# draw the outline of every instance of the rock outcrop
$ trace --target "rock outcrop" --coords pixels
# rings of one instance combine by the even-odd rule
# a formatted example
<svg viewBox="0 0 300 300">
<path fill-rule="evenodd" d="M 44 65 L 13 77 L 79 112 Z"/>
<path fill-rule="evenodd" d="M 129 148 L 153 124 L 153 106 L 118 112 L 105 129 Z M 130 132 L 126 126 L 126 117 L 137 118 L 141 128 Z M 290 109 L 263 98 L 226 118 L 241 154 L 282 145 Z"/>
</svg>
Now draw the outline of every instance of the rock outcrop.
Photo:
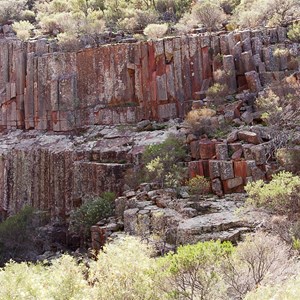
<svg viewBox="0 0 300 300">
<path fill-rule="evenodd" d="M 135 128 L 122 128 L 106 126 L 97 126 L 89 129 L 81 136 L 44 134 L 37 131 L 24 132 L 19 129 L 0 136 L 0 218 L 16 213 L 25 205 L 30 205 L 37 209 L 50 212 L 52 219 L 65 220 L 73 208 L 80 206 L 83 201 L 106 191 L 114 192 L 118 195 L 123 191 L 124 179 L 127 170 L 131 168 L 138 160 L 146 144 L 162 142 L 172 131 L 176 130 L 176 126 L 163 130 L 138 132 Z"/>
<path fill-rule="evenodd" d="M 154 41 L 109 45 L 72 52 L 58 52 L 44 39 L 25 43 L 11 38 L 0 39 L 0 101 L 1 105 L 0 116 L 0 125 L 2 129 L 18 128 L 23 129 L 52 130 L 57 132 L 73 130 L 88 125 L 132 124 L 142 120 L 166 120 L 177 117 L 183 117 L 191 106 L 191 100 L 203 99 L 208 86 L 219 80 L 218 69 L 223 71 L 230 93 L 248 89 L 255 94 L 264 86 L 274 81 L 279 83 L 282 78 L 299 68 L 297 57 L 299 53 L 299 44 L 289 42 L 286 38 L 286 29 L 281 27 L 261 30 L 221 33 L 210 36 L 203 34 L 175 37 Z M 288 49 L 284 52 L 276 51 L 281 48 Z"/>
<path fill-rule="evenodd" d="M 100 249 L 109 237 L 114 236 L 115 232 L 122 230 L 131 235 L 135 235 L 154 243 L 157 247 L 158 251 L 164 252 L 174 248 L 182 244 L 193 243 L 200 241 L 216 240 L 237 242 L 241 237 L 241 235 L 254 229 L 266 216 L 263 212 L 248 211 L 243 213 L 237 214 L 237 209 L 244 204 L 245 194 L 241 194 L 227 195 L 221 199 L 215 196 L 208 196 L 192 197 L 182 191 L 179 196 L 175 190 L 154 190 L 152 184 L 142 184 L 138 190 L 134 191 L 127 191 L 120 197 L 115 200 L 116 208 L 115 218 L 106 224 L 100 222 L 91 228 L 93 249 Z"/>
</svg>

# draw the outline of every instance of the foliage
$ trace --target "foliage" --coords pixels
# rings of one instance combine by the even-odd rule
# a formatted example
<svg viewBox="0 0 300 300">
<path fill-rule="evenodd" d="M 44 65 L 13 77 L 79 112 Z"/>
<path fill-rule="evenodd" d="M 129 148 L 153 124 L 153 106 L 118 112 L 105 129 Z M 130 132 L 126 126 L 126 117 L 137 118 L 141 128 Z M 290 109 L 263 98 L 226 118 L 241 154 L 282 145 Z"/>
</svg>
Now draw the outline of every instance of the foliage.
<svg viewBox="0 0 300 300">
<path fill-rule="evenodd" d="M 219 273 L 217 268 L 225 256 L 231 254 L 233 247 L 230 242 L 221 243 L 220 241 L 211 241 L 207 242 L 200 242 L 194 245 L 179 246 L 176 253 L 170 253 L 160 259 L 161 268 L 165 270 L 166 280 L 165 284 L 171 298 L 176 299 L 220 299 L 220 297 L 224 292 L 224 287 Z"/>
<path fill-rule="evenodd" d="M 170 253 L 160 258 L 153 258 L 153 253 L 150 247 L 136 238 L 128 236 L 120 237 L 107 245 L 100 251 L 95 260 L 89 260 L 87 264 L 78 263 L 76 259 L 68 255 L 64 255 L 45 264 L 17 263 L 10 261 L 4 268 L 0 268 L 0 278 L 1 284 L 0 299 L 37 299 L 41 300 L 54 299 L 78 300 L 83 299 L 116 300 L 165 299 L 240 299 L 248 292 L 259 286 L 259 289 L 248 295 L 252 299 L 265 299 L 260 297 L 256 298 L 251 295 L 260 295 L 260 290 L 266 289 L 267 295 L 285 295 L 291 289 L 290 280 L 283 284 L 288 290 L 284 290 L 279 287 L 262 286 L 272 283 L 298 272 L 297 266 L 289 257 L 288 247 L 277 238 L 263 233 L 249 235 L 235 249 L 230 242 L 211 241 L 207 242 L 200 242 L 194 245 L 179 246 L 177 253 Z M 291 268 L 295 269 L 292 273 Z"/>
<path fill-rule="evenodd" d="M 4 222 L 0 223 L 0 263 L 10 258 L 14 258 L 16 254 L 20 251 L 25 247 L 24 243 L 30 239 L 29 237 L 32 231 L 31 223 L 33 216 L 34 210 L 32 207 L 26 206 L 18 213 L 14 215 L 7 218 Z"/>
<path fill-rule="evenodd" d="M 47 264 L 39 263 L 35 264 L 8 262 L 4 268 L 0 269 L 0 278 L 1 284 L 0 295 L 0 299 L 35 299 L 44 300 L 53 299 L 76 300 L 86 299 L 89 300 L 95 299 L 116 300 L 126 299 L 130 300 L 147 299 L 166 299 L 165 294 L 158 290 L 159 285 L 156 279 L 155 272 L 155 260 L 150 257 L 151 251 L 147 246 L 134 237 L 126 237 L 106 246 L 105 249 L 98 254 L 97 260 L 89 262 L 89 268 L 85 265 L 79 263 L 72 257 L 68 255 L 63 255 Z"/>
<path fill-rule="evenodd" d="M 298 0 L 242 0 L 240 4 L 237 7 L 234 14 L 235 20 L 238 25 L 243 28 L 262 26 L 268 25 L 271 26 L 284 25 L 293 20 L 297 19 L 300 14 L 299 10 L 300 4 Z"/>
<path fill-rule="evenodd" d="M 102 4 L 95 1 L 90 1 L 74 0 L 70 1 L 58 0 L 48 1 L 38 2 L 35 7 L 36 7 L 37 14 L 36 18 L 43 33 L 47 33 L 56 36 L 62 33 L 66 35 L 74 36 L 89 35 L 93 37 L 103 32 L 105 28 L 105 22 L 103 18 L 103 13 L 100 8 Z"/>
<path fill-rule="evenodd" d="M 25 40 L 29 39 L 31 35 L 31 31 L 34 29 L 34 25 L 33 25 L 28 21 L 20 21 L 18 22 L 14 22 L 13 26 L 12 26 L 14 31 L 16 32 L 18 38 L 22 39 L 20 40 Z"/>
<path fill-rule="evenodd" d="M 299 299 L 300 291 L 300 274 L 297 274 L 297 276 L 289 278 L 289 279 L 282 283 L 282 282 L 275 284 L 270 283 L 269 285 L 265 286 L 259 286 L 254 290 L 246 295 L 245 300 L 258 300 L 256 299 L 263 300 L 275 299 L 281 300 L 279 299 L 292 300 L 297 300 Z"/>
<path fill-rule="evenodd" d="M 231 15 L 239 4 L 240 4 L 241 0 L 220 0 L 219 2 L 220 6 L 224 11 L 227 14 Z"/>
<path fill-rule="evenodd" d="M 62 49 L 67 50 L 76 50 L 78 47 L 79 49 L 80 41 L 76 34 L 72 33 L 70 33 L 62 32 L 57 35 L 58 43 Z"/>
<path fill-rule="evenodd" d="M 196 3 L 192 8 L 192 17 L 196 19 L 198 22 L 202 24 L 210 31 L 218 29 L 226 17 L 222 9 L 219 5 L 214 3 L 211 1 L 203 1 Z"/>
<path fill-rule="evenodd" d="M 175 30 L 180 33 L 183 34 L 189 33 L 194 27 L 197 28 L 197 24 L 198 24 L 197 20 L 194 19 L 196 18 L 192 18 L 191 13 L 185 13 L 181 19 L 180 18 L 179 22 L 174 25 Z"/>
<path fill-rule="evenodd" d="M 210 181 L 204 177 L 202 176 L 197 175 L 196 177 L 192 178 L 188 181 L 188 184 L 189 192 L 194 195 L 199 195 L 208 194 L 210 191 L 211 190 L 210 185 Z"/>
<path fill-rule="evenodd" d="M 256 288 L 257 286 L 271 283 L 275 280 L 282 280 L 295 268 L 294 261 L 290 259 L 289 247 L 276 236 L 272 236 L 262 232 L 257 232 L 257 233 L 247 235 L 245 241 L 239 243 L 232 255 L 227 257 L 223 262 L 221 269 L 221 273 L 224 280 L 227 284 L 232 295 L 237 299 L 243 299 L 246 293 Z"/>
<path fill-rule="evenodd" d="M 4 23 L 10 20 L 20 20 L 22 16 L 22 12 L 26 9 L 26 0 L 16 0 L 12 1 L 8 0 L 1 0 L 0 3 L 0 23 Z"/>
<path fill-rule="evenodd" d="M 115 197 L 114 193 L 107 192 L 98 197 L 96 197 L 87 201 L 80 207 L 72 212 L 70 216 L 70 231 L 78 233 L 85 238 L 89 236 L 90 231 L 90 227 L 95 224 L 102 219 L 111 216 L 113 213 L 113 206 Z"/>
<path fill-rule="evenodd" d="M 166 23 L 162 24 L 149 24 L 144 30 L 144 34 L 149 37 L 148 38 L 152 39 L 156 39 L 161 38 L 167 33 L 168 29 L 168 24 Z"/>
<path fill-rule="evenodd" d="M 295 22 L 289 29 L 287 35 L 289 39 L 295 42 L 300 42 L 300 22 Z"/>
<path fill-rule="evenodd" d="M 83 266 L 77 264 L 74 258 L 64 254 L 62 257 L 54 261 L 50 266 L 46 267 L 39 263 L 35 265 L 33 264 L 22 263 L 18 264 L 14 262 L 7 263 L 4 269 L 0 269 L 0 278 L 1 282 L 0 297 L 2 299 L 38 299 L 42 300 L 51 299 L 68 299 L 72 300 L 87 299 L 91 299 L 86 292 L 88 287 L 87 283 L 84 279 Z"/>
<path fill-rule="evenodd" d="M 194 27 L 197 28 L 198 24 L 202 24 L 209 31 L 215 30 L 219 28 L 222 23 L 226 18 L 226 17 L 220 5 L 219 1 L 210 1 L 204 0 L 206 1 L 196 2 L 196 4 L 192 6 L 191 12 L 186 12 L 179 21 L 174 27 L 178 32 L 183 33 L 187 33 L 191 31 Z"/>
<path fill-rule="evenodd" d="M 270 183 L 266 183 L 261 180 L 254 182 L 248 183 L 245 188 L 245 189 L 249 196 L 246 203 L 252 204 L 258 207 L 266 207 L 278 212 L 295 211 L 299 210 L 299 206 L 298 202 L 299 198 L 300 182 L 300 176 L 294 176 L 292 173 L 284 171 L 274 175 Z"/>
<path fill-rule="evenodd" d="M 164 299 L 164 295 L 158 291 L 159 284 L 155 280 L 155 272 L 152 271 L 155 266 L 155 260 L 150 258 L 151 254 L 151 249 L 134 237 L 126 237 L 105 246 L 104 250 L 99 253 L 97 260 L 90 264 L 89 277 L 89 281 L 93 283 L 92 295 L 94 299 L 104 300 L 143 299 Z"/>
<path fill-rule="evenodd" d="M 153 180 L 157 181 L 163 185 L 174 187 L 177 187 L 183 179 L 185 170 L 181 167 L 178 163 L 185 158 L 186 150 L 182 139 L 172 135 L 170 135 L 163 143 L 159 144 L 155 144 L 147 146 L 143 154 L 143 162 L 145 166 L 146 180 Z"/>
<path fill-rule="evenodd" d="M 293 75 L 289 77 L 285 78 L 280 87 L 280 90 L 276 94 L 278 87 L 272 85 L 263 91 L 256 100 L 256 104 L 260 112 L 262 112 L 262 118 L 268 126 L 272 126 L 281 130 L 286 129 L 292 129 L 300 125 L 300 106 L 299 99 L 300 93 L 299 84 Z"/>
<path fill-rule="evenodd" d="M 284 167 L 285 170 L 291 172 L 295 174 L 300 174 L 300 162 L 299 157 L 300 153 L 300 149 L 294 148 L 292 144 L 288 147 L 283 147 L 279 148 L 276 152 L 276 158 L 280 165 Z"/>
<path fill-rule="evenodd" d="M 145 11 L 140 9 L 136 9 L 136 10 L 129 11 L 125 18 L 121 19 L 117 22 L 117 27 L 122 30 L 124 30 L 127 32 L 132 33 L 143 30 L 150 24 L 152 24 L 158 22 L 159 18 L 157 12 L 155 11 L 149 10 L 151 11 Z"/>
<path fill-rule="evenodd" d="M 274 51 L 273 55 L 276 57 L 287 57 L 289 53 L 289 50 L 285 48 L 276 48 Z"/>
<path fill-rule="evenodd" d="M 210 105 L 220 106 L 218 105 L 224 104 L 225 100 L 225 97 L 229 94 L 228 87 L 226 84 L 215 83 L 215 84 L 208 88 L 206 94 Z"/>
<path fill-rule="evenodd" d="M 208 108 L 203 108 L 201 109 L 194 109 L 189 112 L 185 117 L 185 121 L 190 128 L 193 134 L 197 135 L 198 136 L 204 134 L 210 135 L 210 134 L 214 132 L 211 122 L 211 118 L 215 116 L 216 115 L 216 111 Z"/>
</svg>

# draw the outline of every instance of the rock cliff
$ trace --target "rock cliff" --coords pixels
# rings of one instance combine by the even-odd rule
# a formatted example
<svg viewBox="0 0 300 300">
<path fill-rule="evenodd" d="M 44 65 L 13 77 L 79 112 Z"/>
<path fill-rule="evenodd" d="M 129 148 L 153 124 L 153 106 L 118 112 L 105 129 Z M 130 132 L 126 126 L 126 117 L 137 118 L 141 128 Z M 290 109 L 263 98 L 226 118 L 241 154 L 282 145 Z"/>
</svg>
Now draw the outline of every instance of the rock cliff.
<svg viewBox="0 0 300 300">
<path fill-rule="evenodd" d="M 0 116 L 0 125 L 3 130 L 12 128 L 45 130 L 59 132 L 69 131 L 88 125 L 132 124 L 144 119 L 157 120 L 161 121 L 184 116 L 191 106 L 191 100 L 203 98 L 208 87 L 214 82 L 218 81 L 217 70 L 223 70 L 230 93 L 247 89 L 254 92 L 273 81 L 278 81 L 298 68 L 299 44 L 289 42 L 286 38 L 286 28 L 280 28 L 226 33 L 220 33 L 210 36 L 202 34 L 168 38 L 156 41 L 140 42 L 132 44 L 123 44 L 107 45 L 74 52 L 56 52 L 46 40 L 31 41 L 26 43 L 8 38 L 0 40 L 0 101 L 1 105 Z M 281 55 L 278 49 L 288 49 Z"/>
</svg>

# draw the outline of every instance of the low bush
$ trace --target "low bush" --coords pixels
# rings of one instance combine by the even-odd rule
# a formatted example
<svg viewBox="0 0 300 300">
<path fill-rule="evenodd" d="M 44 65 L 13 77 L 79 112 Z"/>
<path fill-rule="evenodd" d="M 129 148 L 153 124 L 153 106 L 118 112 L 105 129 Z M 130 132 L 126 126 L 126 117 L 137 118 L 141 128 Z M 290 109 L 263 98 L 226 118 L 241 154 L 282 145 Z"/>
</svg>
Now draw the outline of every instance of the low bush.
<svg viewBox="0 0 300 300">
<path fill-rule="evenodd" d="M 13 26 L 13 29 L 16 33 L 18 38 L 19 38 L 22 40 L 26 40 L 30 38 L 31 36 L 32 30 L 34 29 L 34 25 L 33 25 L 28 21 L 20 21 L 18 22 L 14 22 L 12 28 Z"/>
<path fill-rule="evenodd" d="M 93 287 L 91 291 L 92 299 L 107 300 L 118 300 L 129 299 L 133 300 L 144 299 L 151 299 L 155 300 L 162 299 L 166 299 L 165 295 L 159 288 L 160 286 L 158 282 L 159 273 L 153 272 L 156 268 L 155 260 L 151 257 L 152 253 L 152 249 L 138 239 L 133 237 L 126 237 L 105 246 L 103 251 L 98 254 L 97 261 L 90 263 L 89 277 L 89 281 L 93 283 Z"/>
<path fill-rule="evenodd" d="M 192 17 L 207 28 L 208 31 L 212 31 L 218 29 L 226 18 L 226 16 L 223 10 L 217 3 L 218 2 L 209 1 L 205 0 L 197 3 L 192 7 Z"/>
<path fill-rule="evenodd" d="M 216 83 L 213 85 L 207 90 L 206 95 L 210 106 L 214 106 L 218 107 L 220 105 L 224 104 L 226 101 L 225 97 L 229 94 L 228 86 L 225 84 Z"/>
<path fill-rule="evenodd" d="M 147 146 L 143 154 L 143 160 L 145 177 L 146 180 L 155 181 L 159 183 L 163 186 L 173 187 L 177 187 L 184 181 L 185 175 L 185 169 L 180 166 L 180 162 L 185 158 L 186 154 L 186 150 L 183 139 L 175 136 L 171 135 L 161 144 L 155 144 Z"/>
<path fill-rule="evenodd" d="M 150 24 L 144 29 L 144 33 L 148 38 L 152 39 L 156 39 L 161 38 L 167 33 L 168 29 L 168 24 L 164 23 L 165 24 Z"/>
<path fill-rule="evenodd" d="M 190 194 L 195 195 L 203 195 L 207 194 L 211 191 L 210 182 L 210 181 L 203 176 L 201 176 L 197 175 L 196 177 L 192 178 L 188 181 L 188 186 Z"/>
<path fill-rule="evenodd" d="M 207 242 L 200 242 L 194 245 L 179 246 L 176 253 L 169 253 L 159 261 L 160 264 L 165 273 L 165 282 L 162 282 L 172 299 L 221 299 L 226 289 L 222 282 L 222 279 L 218 269 L 225 256 L 230 255 L 233 250 L 232 244 L 228 242 L 221 243 L 220 241 L 211 241 Z"/>
<path fill-rule="evenodd" d="M 287 34 L 288 38 L 294 42 L 300 42 L 300 22 L 296 22 L 298 23 L 294 23 L 289 29 Z"/>
<path fill-rule="evenodd" d="M 0 3 L 0 23 L 4 23 L 10 20 L 20 20 L 22 16 L 22 12 L 26 9 L 26 6 L 27 0 L 16 0 L 12 1 L 8 0 L 1 0 Z"/>
<path fill-rule="evenodd" d="M 254 234 L 248 234 L 243 242 L 239 243 L 231 255 L 226 256 L 222 263 L 221 272 L 222 276 L 228 287 L 228 292 L 232 299 L 243 299 L 247 293 L 255 289 L 257 286 L 271 284 L 275 282 L 276 280 L 281 281 L 295 272 L 295 261 L 290 258 L 290 247 L 283 242 L 280 238 L 262 232 L 258 232 Z"/>
<path fill-rule="evenodd" d="M 299 161 L 300 153 L 300 149 L 295 146 L 291 146 L 287 147 L 281 148 L 276 151 L 276 159 L 285 170 L 291 172 L 295 174 L 300 174 L 300 159 Z"/>
<path fill-rule="evenodd" d="M 210 135 L 214 133 L 214 129 L 212 125 L 211 118 L 215 116 L 216 115 L 216 111 L 208 108 L 204 108 L 200 109 L 194 109 L 192 110 L 186 115 L 185 120 L 186 124 L 190 127 L 191 132 L 197 136 L 200 136 L 204 134 Z"/>
<path fill-rule="evenodd" d="M 299 205 L 300 177 L 296 176 L 289 172 L 284 172 L 284 171 L 274 175 L 272 179 L 269 183 L 266 183 L 261 180 L 254 182 L 248 183 L 245 187 L 245 189 L 248 194 L 247 204 L 251 204 L 257 207 L 265 207 L 270 209 L 276 212 L 282 213 L 291 212 L 295 212 L 299 211 Z"/>
<path fill-rule="evenodd" d="M 34 211 L 33 207 L 26 206 L 18 213 L 14 215 L 9 217 L 4 221 L 0 225 L 0 265 L 4 262 L 10 259 L 16 259 L 20 252 L 21 252 L 27 248 L 25 243 L 31 243 L 31 235 L 34 234 L 34 230 L 32 227 L 32 222 Z"/>
<path fill-rule="evenodd" d="M 299 11 L 300 4 L 298 0 L 251 0 L 253 1 L 242 0 L 235 10 L 234 15 L 234 19 L 238 25 L 242 28 L 256 27 L 261 26 L 283 26 L 293 20 L 297 20 L 300 14 Z"/>
<path fill-rule="evenodd" d="M 148 299 L 158 300 L 177 299 L 243 299 L 248 292 L 249 299 L 266 299 L 250 295 L 261 295 L 260 290 L 266 289 L 269 299 L 280 291 L 279 296 L 291 292 L 282 290 L 276 285 L 273 289 L 267 285 L 282 282 L 293 274 L 299 274 L 298 265 L 291 259 L 288 247 L 276 237 L 262 233 L 248 235 L 235 249 L 230 242 L 211 241 L 207 242 L 200 242 L 194 245 L 179 246 L 176 253 L 170 253 L 160 258 L 153 258 L 153 251 L 149 246 L 134 237 L 124 236 L 106 245 L 98 254 L 96 260 L 90 260 L 85 264 L 78 263 L 77 259 L 64 255 L 45 264 L 41 263 L 35 264 L 8 262 L 4 268 L 0 268 L 0 299 L 76 299 L 120 300 L 127 299 L 133 300 Z M 290 283 L 298 282 L 290 279 L 281 286 L 291 288 Z"/>
<path fill-rule="evenodd" d="M 300 94 L 299 83 L 294 76 L 290 76 L 283 80 L 281 84 L 276 86 L 272 85 L 268 88 L 263 91 L 256 100 L 256 104 L 259 111 L 262 112 L 262 118 L 268 126 L 272 126 L 281 130 L 286 129 L 293 129 L 300 125 L 300 107 L 299 98 Z"/>
<path fill-rule="evenodd" d="M 84 240 L 90 235 L 90 227 L 95 224 L 99 221 L 110 216 L 112 217 L 114 204 L 115 194 L 110 192 L 106 192 L 99 197 L 96 197 L 92 199 L 88 199 L 82 206 L 72 212 L 70 216 L 69 227 L 71 232 L 79 234 Z"/>
</svg>

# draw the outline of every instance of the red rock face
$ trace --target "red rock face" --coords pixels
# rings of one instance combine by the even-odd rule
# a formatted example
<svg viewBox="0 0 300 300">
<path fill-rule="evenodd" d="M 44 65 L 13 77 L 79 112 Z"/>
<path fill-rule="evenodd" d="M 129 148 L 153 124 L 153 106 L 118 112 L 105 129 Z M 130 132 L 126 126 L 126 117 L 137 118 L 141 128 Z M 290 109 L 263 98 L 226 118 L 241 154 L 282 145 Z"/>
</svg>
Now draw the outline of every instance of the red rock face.
<svg viewBox="0 0 300 300">
<path fill-rule="evenodd" d="M 113 191 L 118 194 L 121 190 L 122 179 L 127 165 L 102 163 L 83 160 L 77 161 L 76 153 L 67 149 L 62 149 L 58 152 L 54 152 L 48 149 L 38 147 L 35 149 L 30 148 L 26 149 L 15 149 L 1 156 L 0 173 L 0 186 L 2 195 L 0 199 L 0 207 L 10 214 L 17 212 L 26 204 L 41 210 L 49 211 L 52 217 L 58 217 L 64 220 L 73 207 L 77 199 L 82 199 L 87 196 L 99 195 L 105 191 Z"/>
<path fill-rule="evenodd" d="M 54 52 L 45 41 L 23 42 L 4 38 L 0 40 L 0 63 L 1 67 L 0 78 L 0 129 L 16 128 L 61 131 L 70 131 L 85 125 L 104 124 L 119 124 L 134 123 L 146 119 L 162 121 L 178 117 L 183 118 L 190 101 L 204 98 L 207 89 L 213 82 L 218 80 L 216 71 L 221 70 L 225 72 L 227 85 L 232 93 L 246 89 L 256 92 L 275 78 L 280 78 L 289 67 L 291 71 L 298 68 L 287 63 L 291 57 L 275 60 L 273 52 L 276 47 L 268 45 L 284 41 L 287 32 L 283 27 L 264 33 L 264 41 L 260 37 L 260 32 L 244 32 L 210 37 L 197 35 L 169 38 L 157 41 L 141 42 L 134 44 L 107 45 L 75 52 L 61 53 Z"/>
<path fill-rule="evenodd" d="M 188 139 L 193 139 L 190 143 L 191 158 L 195 160 L 189 162 L 189 177 L 191 178 L 198 175 L 203 176 L 211 180 L 211 187 L 214 194 L 221 196 L 224 194 L 244 192 L 244 186 L 249 182 L 260 179 L 265 180 L 270 180 L 272 172 L 276 169 L 268 163 L 266 157 L 266 151 L 262 145 L 254 145 L 261 140 L 260 136 L 251 132 L 241 130 L 235 133 L 235 143 L 216 142 L 207 138 L 195 141 L 193 136 L 189 136 Z M 243 144 L 243 142 L 250 142 L 251 140 L 254 144 Z M 197 157 L 197 151 L 200 151 Z M 230 151 L 233 154 L 229 155 Z"/>
</svg>

